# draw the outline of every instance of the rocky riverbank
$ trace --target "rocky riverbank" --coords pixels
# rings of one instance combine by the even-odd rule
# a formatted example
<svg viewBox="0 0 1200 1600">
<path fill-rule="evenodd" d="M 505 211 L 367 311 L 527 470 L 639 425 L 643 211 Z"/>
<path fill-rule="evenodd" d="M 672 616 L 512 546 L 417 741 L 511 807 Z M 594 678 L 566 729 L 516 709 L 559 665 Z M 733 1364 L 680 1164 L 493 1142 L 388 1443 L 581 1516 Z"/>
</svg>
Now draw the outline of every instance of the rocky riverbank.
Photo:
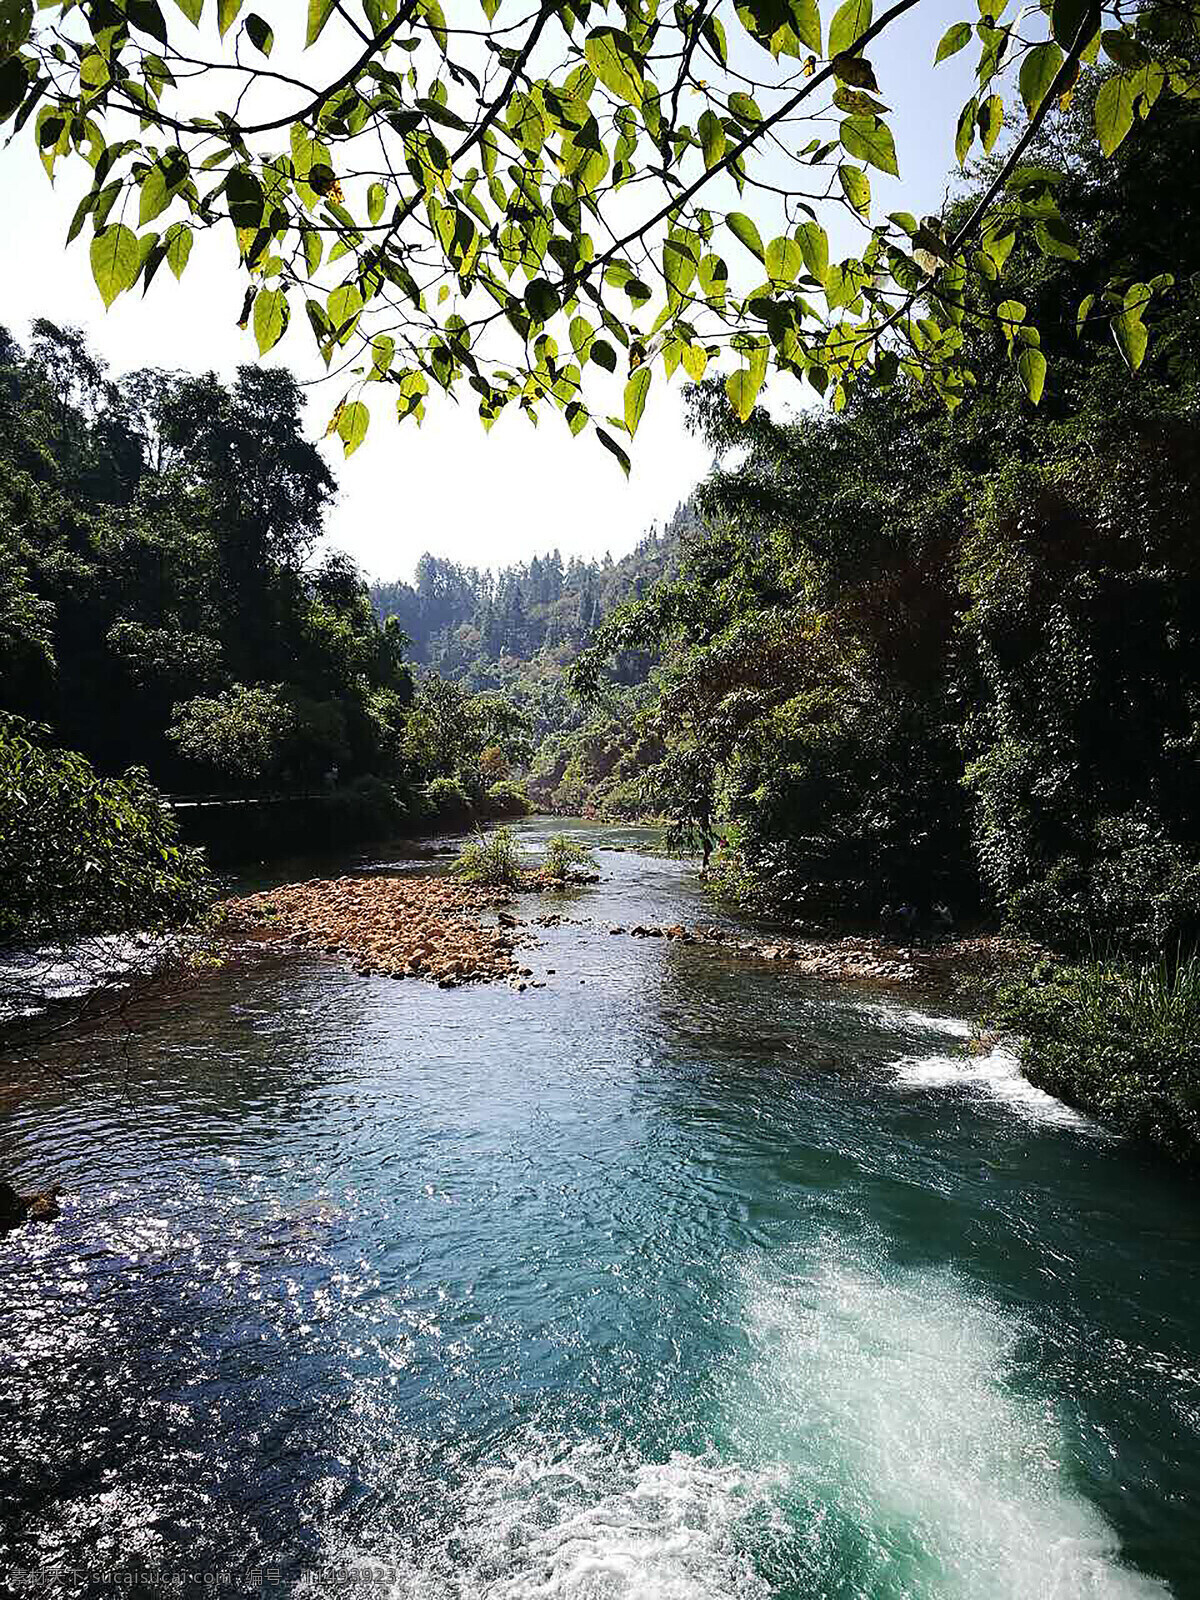
<svg viewBox="0 0 1200 1600">
<path fill-rule="evenodd" d="M 859 935 L 793 940 L 782 937 L 773 940 L 749 939 L 715 923 L 690 929 L 680 925 L 660 926 L 636 924 L 627 928 L 619 925 L 609 928 L 610 934 L 720 946 L 723 950 L 750 959 L 786 963 L 807 976 L 843 981 L 863 980 L 902 984 L 983 977 L 1003 967 L 1015 965 L 1028 951 L 1021 943 L 993 936 L 947 940 L 929 947 L 901 945 L 879 937 Z"/>
<path fill-rule="evenodd" d="M 482 918 L 508 901 L 504 893 L 465 886 L 440 877 L 378 875 L 309 880 L 225 901 L 222 906 L 226 928 L 266 941 L 287 941 L 291 945 L 349 959 L 357 972 L 400 978 L 421 978 L 447 988 L 474 981 L 494 981 L 517 976 L 515 919 L 505 913 L 492 925 Z"/>
<path fill-rule="evenodd" d="M 512 892 L 466 885 L 444 877 L 382 874 L 309 880 L 225 901 L 222 908 L 227 929 L 266 942 L 274 941 L 348 960 L 359 974 L 424 979 L 448 988 L 475 981 L 523 980 L 533 975 L 516 957 L 517 944 L 531 941 L 518 930 L 529 926 L 511 912 Z M 784 963 L 807 976 L 835 981 L 927 984 L 982 977 L 1019 959 L 1024 947 L 995 937 L 952 940 L 931 947 L 909 946 L 866 935 L 794 939 L 781 935 L 765 940 L 716 923 L 696 926 L 635 924 L 608 926 L 608 934 L 718 947 L 726 954 L 750 960 Z M 550 886 L 535 871 L 519 887 L 528 892 Z M 556 916 L 533 920 L 548 925 L 562 920 Z"/>
</svg>

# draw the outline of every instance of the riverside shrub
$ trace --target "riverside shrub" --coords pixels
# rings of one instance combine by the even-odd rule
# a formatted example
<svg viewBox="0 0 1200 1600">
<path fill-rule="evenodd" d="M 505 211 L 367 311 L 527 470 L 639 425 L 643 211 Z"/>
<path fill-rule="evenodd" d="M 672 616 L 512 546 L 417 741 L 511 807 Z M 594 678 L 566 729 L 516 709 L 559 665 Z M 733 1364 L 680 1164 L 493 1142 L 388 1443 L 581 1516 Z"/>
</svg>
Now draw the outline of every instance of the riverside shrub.
<svg viewBox="0 0 1200 1600">
<path fill-rule="evenodd" d="M 586 872 L 594 870 L 597 864 L 592 853 L 579 843 L 560 833 L 551 837 L 547 843 L 543 868 L 546 875 L 553 883 L 564 884 L 575 872 Z"/>
<path fill-rule="evenodd" d="M 1090 1112 L 1127 1135 L 1154 1144 L 1187 1163 L 1200 1162 L 1200 958 L 1194 954 L 1178 961 L 1150 963 L 1110 960 L 1056 968 L 1047 964 L 1007 984 L 999 993 L 999 1020 L 1021 1034 L 1021 1064 L 1030 1081 L 1061 1099 Z"/>
<path fill-rule="evenodd" d="M 465 845 L 451 868 L 454 873 L 469 883 L 490 887 L 515 887 L 521 882 L 523 873 L 520 847 L 510 828 L 502 827 L 487 835 L 480 833 Z"/>
</svg>

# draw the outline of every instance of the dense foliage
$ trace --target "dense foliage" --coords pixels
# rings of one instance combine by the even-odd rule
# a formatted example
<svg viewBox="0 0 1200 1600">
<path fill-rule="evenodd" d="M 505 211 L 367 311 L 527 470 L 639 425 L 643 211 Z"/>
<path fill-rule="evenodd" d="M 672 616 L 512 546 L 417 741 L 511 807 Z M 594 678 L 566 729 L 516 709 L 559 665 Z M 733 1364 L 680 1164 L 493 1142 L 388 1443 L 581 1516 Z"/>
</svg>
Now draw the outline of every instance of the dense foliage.
<svg viewBox="0 0 1200 1600">
<path fill-rule="evenodd" d="M 997 1016 L 1022 1034 L 1022 1066 L 1031 1080 L 1049 1092 L 1099 1116 L 1132 1137 L 1158 1145 L 1178 1159 L 1200 1161 L 1200 958 L 1144 964 L 1115 960 L 1058 968 L 1048 964 L 1025 978 L 1006 984 L 998 998 Z"/>
<path fill-rule="evenodd" d="M 300 391 L 289 373 L 243 368 L 228 388 L 215 379 L 145 370 L 113 381 L 76 331 L 38 321 L 28 351 L 0 331 L 0 664 L 5 708 L 49 723 L 60 743 L 83 752 L 101 772 L 114 773 L 137 761 L 170 791 L 317 790 L 372 777 L 390 783 L 419 815 L 426 786 L 440 778 L 464 788 L 469 811 L 524 750 L 523 724 L 496 695 L 473 695 L 432 675 L 418 690 L 405 659 L 408 643 L 398 623 L 377 621 L 365 584 L 345 556 L 315 551 L 334 480 L 302 428 Z"/>
<path fill-rule="evenodd" d="M 172 789 L 236 788 L 268 783 L 312 784 L 334 766 L 350 776 L 388 766 L 413 694 L 398 632 L 377 627 L 362 582 L 343 556 L 310 562 L 334 483 L 317 450 L 302 436 L 300 392 L 290 374 L 244 369 L 230 388 L 213 379 L 143 371 L 112 381 L 76 332 L 38 321 L 28 351 L 0 334 L 0 653 L 8 708 L 47 720 L 65 745 L 82 750 L 102 771 L 115 772 L 136 760 Z"/>
<path fill-rule="evenodd" d="M 214 379 L 146 370 L 113 380 L 77 332 L 40 320 L 26 349 L 0 329 L 0 710 L 46 726 L 35 741 L 7 739 L 1 822 L 11 875 L 3 934 L 99 924 L 107 891 L 112 928 L 127 926 L 130 905 L 141 894 L 148 923 L 174 895 L 183 910 L 186 853 L 175 863 L 176 838 L 149 780 L 174 794 L 343 791 L 339 816 L 360 831 L 527 809 L 510 769 L 527 754 L 525 723 L 497 694 L 476 694 L 431 674 L 417 687 L 405 658 L 407 639 L 398 624 L 377 621 L 364 582 L 345 556 L 316 551 L 334 480 L 302 428 L 300 390 L 289 373 L 244 368 L 229 387 Z M 61 875 L 31 864 L 48 859 L 50 832 L 27 832 L 34 819 L 54 817 L 62 827 L 58 859 L 65 874 L 96 858 L 77 890 L 67 894 Z M 29 799 L 35 779 L 48 785 L 41 803 Z M 37 905 L 25 890 L 37 882 L 46 894 Z M 126 853 L 111 857 L 116 828 Z M 138 894 L 119 893 L 123 873 Z"/>
<path fill-rule="evenodd" d="M 200 853 L 181 846 L 173 816 L 141 771 L 133 770 L 123 778 L 99 778 L 83 756 L 46 746 L 43 729 L 0 711 L 0 948 L 19 939 L 60 946 L 93 934 L 157 931 L 189 920 L 204 907 L 210 886 Z"/>
<path fill-rule="evenodd" d="M 976 146 L 1005 153 L 971 209 L 951 219 L 887 212 L 872 195 L 870 172 L 900 173 L 888 99 L 896 72 L 914 69 L 892 45 L 915 0 L 895 0 L 875 15 L 870 1 L 754 0 L 733 4 L 646 0 L 548 0 L 525 11 L 510 0 L 481 0 L 480 16 L 446 15 L 438 0 L 308 0 L 303 41 L 299 6 L 270 0 L 251 12 L 238 0 L 9 1 L 0 16 L 0 121 L 31 136 L 49 174 L 87 174 L 70 237 L 89 231 L 92 272 L 106 305 L 167 267 L 182 278 L 196 240 L 213 229 L 234 243 L 247 280 L 243 317 L 264 353 L 280 342 L 301 303 L 316 348 L 347 382 L 331 423 L 350 452 L 366 435 L 375 383 L 390 385 L 401 417 L 420 416 L 430 389 L 473 391 L 486 426 L 506 407 L 560 409 L 573 433 L 589 428 L 628 467 L 619 435 L 636 433 L 656 371 L 701 377 L 711 361 L 727 369 L 723 392 L 744 419 L 772 366 L 842 403 L 857 381 L 927 383 L 952 407 L 974 391 L 980 338 L 1003 330 L 1001 357 L 1036 404 L 1048 370 L 1035 316 L 1016 312 L 1005 265 L 1029 246 L 1051 262 L 1075 252 L 1074 224 L 1028 149 L 1100 52 L 1114 67 L 1090 109 L 1088 144 L 1106 156 L 1127 146 L 1132 127 L 1198 95 L 1196 0 L 1153 0 L 1109 10 L 1087 0 L 1044 0 L 1009 17 L 1006 4 L 970 10 L 943 35 L 930 68 L 970 48 L 977 80 L 944 143 L 963 163 Z M 1145 351 L 1148 311 L 1168 279 L 1142 271 L 1138 253 L 1085 280 L 1132 369 Z M 604 377 L 620 368 L 617 396 Z"/>
<path fill-rule="evenodd" d="M 1054 374 L 1039 412 L 1022 405 L 1008 371 L 1004 332 L 974 336 L 973 362 L 987 380 L 951 419 L 918 385 L 859 391 L 840 415 L 810 413 L 780 424 L 758 411 L 741 427 L 710 388 L 700 390 L 695 411 L 723 460 L 700 493 L 711 531 L 688 546 L 680 575 L 608 617 L 574 671 L 579 687 L 604 704 L 613 654 L 640 647 L 662 656 L 641 726 L 666 748 L 646 787 L 669 795 L 668 809 L 723 846 L 714 869 L 729 887 L 807 911 L 876 911 L 883 903 L 997 905 L 1012 922 L 1060 946 L 1168 950 L 1197 937 L 1200 900 L 1200 448 L 1196 188 L 1194 112 L 1166 119 L 1156 144 L 1138 129 L 1111 165 L 1094 158 L 1087 128 L 1108 77 L 1081 84 L 1075 109 L 1037 153 L 1081 242 L 1082 263 L 1014 248 L 1009 280 L 1054 344 Z M 1088 273 L 1112 271 L 1137 248 L 1183 269 L 1164 305 L 1163 334 L 1133 385 L 1114 345 L 1086 327 L 1077 335 L 1073 310 Z"/>
</svg>

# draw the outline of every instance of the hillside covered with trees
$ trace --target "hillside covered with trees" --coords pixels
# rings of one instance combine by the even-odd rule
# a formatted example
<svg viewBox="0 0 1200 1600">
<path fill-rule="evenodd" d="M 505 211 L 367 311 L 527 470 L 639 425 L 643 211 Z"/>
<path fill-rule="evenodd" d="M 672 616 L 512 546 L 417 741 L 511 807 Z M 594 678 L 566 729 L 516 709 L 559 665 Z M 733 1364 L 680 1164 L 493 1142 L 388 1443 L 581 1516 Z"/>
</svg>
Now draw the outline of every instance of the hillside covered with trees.
<svg viewBox="0 0 1200 1600">
<path fill-rule="evenodd" d="M 676 573 L 684 540 L 699 528 L 696 509 L 686 500 L 661 530 L 653 528 L 626 557 L 564 560 L 558 549 L 496 571 L 463 566 L 426 552 L 417 563 L 413 581 L 376 582 L 370 594 L 381 623 L 399 626 L 410 641 L 413 661 L 471 690 L 503 694 L 526 717 L 536 747 L 552 735 L 580 725 L 586 714 L 564 685 L 563 671 L 587 644 L 601 620 L 620 603 L 641 598 L 658 582 Z M 616 675 L 629 683 L 645 679 L 649 658 L 640 652 L 615 664 Z"/>
</svg>

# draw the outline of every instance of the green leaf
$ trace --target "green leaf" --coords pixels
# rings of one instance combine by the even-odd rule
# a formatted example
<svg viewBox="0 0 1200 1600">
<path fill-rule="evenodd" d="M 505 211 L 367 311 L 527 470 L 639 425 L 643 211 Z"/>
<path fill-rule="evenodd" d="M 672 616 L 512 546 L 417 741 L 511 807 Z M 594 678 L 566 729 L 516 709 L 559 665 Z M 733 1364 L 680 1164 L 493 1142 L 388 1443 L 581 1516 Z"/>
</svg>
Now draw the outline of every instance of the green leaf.
<svg viewBox="0 0 1200 1600">
<path fill-rule="evenodd" d="M 335 288 L 327 297 L 327 309 L 334 332 L 343 343 L 348 339 L 361 312 L 363 303 L 361 293 L 356 284 L 346 283 Z"/>
<path fill-rule="evenodd" d="M 831 63 L 836 77 L 840 83 L 860 89 L 879 93 L 879 87 L 870 63 L 860 56 L 843 53 L 834 57 Z"/>
<path fill-rule="evenodd" d="M 1105 156 L 1112 156 L 1132 127 L 1134 112 L 1134 94 L 1132 81 L 1125 74 L 1115 74 L 1102 84 L 1096 98 L 1094 116 L 1098 138 Z"/>
<path fill-rule="evenodd" d="M 762 374 L 746 369 L 740 369 L 727 378 L 725 384 L 725 393 L 742 423 L 747 421 L 752 411 L 763 381 Z"/>
<path fill-rule="evenodd" d="M 704 162 L 706 170 L 711 170 L 723 157 L 727 143 L 725 130 L 720 118 L 709 108 L 700 115 L 697 129 L 700 139 Z"/>
<path fill-rule="evenodd" d="M 621 465 L 626 477 L 629 478 L 631 465 L 629 456 L 613 437 L 597 425 L 596 433 L 599 440 L 617 459 Z"/>
<path fill-rule="evenodd" d="M 1125 311 L 1112 319 L 1112 329 L 1115 340 L 1122 355 L 1131 370 L 1136 372 L 1144 357 L 1148 342 L 1148 331 L 1141 319 L 1135 312 Z"/>
<path fill-rule="evenodd" d="M 270 56 L 274 41 L 274 33 L 268 23 L 256 13 L 251 13 L 245 20 L 244 26 L 249 39 L 256 49 L 266 57 Z"/>
<path fill-rule="evenodd" d="M 958 120 L 955 143 L 955 154 L 960 166 L 964 165 L 975 137 L 978 106 L 976 99 L 972 97 L 963 107 Z"/>
<path fill-rule="evenodd" d="M 747 125 L 752 126 L 764 121 L 761 110 L 751 95 L 741 91 L 735 91 L 728 96 L 728 108 L 731 115 Z"/>
<path fill-rule="evenodd" d="M 590 323 L 581 315 L 576 315 L 570 323 L 569 332 L 572 348 L 581 363 L 587 362 L 595 336 L 595 332 Z"/>
<path fill-rule="evenodd" d="M 535 278 L 526 287 L 524 294 L 525 303 L 531 317 L 539 323 L 546 323 L 558 312 L 560 305 L 559 296 L 551 284 L 544 278 Z"/>
<path fill-rule="evenodd" d="M 243 4 L 243 0 L 217 0 L 217 12 L 219 33 L 223 37 L 236 18 Z"/>
<path fill-rule="evenodd" d="M 816 56 L 820 56 L 822 52 L 822 42 L 820 14 L 816 0 L 790 0 L 789 7 L 792 25 L 798 39 L 804 45 Z"/>
<path fill-rule="evenodd" d="M 1003 126 L 1003 101 L 998 95 L 992 94 L 980 106 L 976 116 L 985 153 L 990 153 Z"/>
<path fill-rule="evenodd" d="M 308 0 L 306 48 L 314 44 L 323 31 L 334 8 L 335 0 Z"/>
<path fill-rule="evenodd" d="M 176 5 L 193 25 L 199 25 L 205 0 L 175 0 Z"/>
<path fill-rule="evenodd" d="M 870 183 L 866 173 L 862 169 L 843 163 L 837 171 L 843 191 L 853 207 L 864 216 L 869 213 L 871 197 Z"/>
<path fill-rule="evenodd" d="M 1045 358 L 1040 350 L 1033 346 L 1025 346 L 1022 350 L 1017 363 L 1017 370 L 1023 381 L 1029 399 L 1035 405 L 1039 404 L 1043 391 L 1047 367 Z"/>
<path fill-rule="evenodd" d="M 726 223 L 737 239 L 761 261 L 765 261 L 765 250 L 757 226 L 748 216 L 739 212 L 731 212 L 726 217 Z"/>
<path fill-rule="evenodd" d="M 899 176 L 894 139 L 888 126 L 877 116 L 846 117 L 841 126 L 840 136 L 842 145 L 851 156 L 895 176 Z"/>
<path fill-rule="evenodd" d="M 141 263 L 139 242 L 133 231 L 122 224 L 115 224 L 100 231 L 91 242 L 90 255 L 92 273 L 107 309 L 119 294 L 131 288 L 136 281 Z"/>
<path fill-rule="evenodd" d="M 606 26 L 593 30 L 588 36 L 584 45 L 585 58 L 598 80 L 619 97 L 637 107 L 641 107 L 645 94 L 645 85 L 641 68 L 630 35 L 619 29 Z"/>
<path fill-rule="evenodd" d="M 1089 294 L 1083 298 L 1078 309 L 1076 321 L 1076 331 L 1077 337 L 1081 337 L 1085 325 L 1095 300 L 1095 294 Z"/>
<path fill-rule="evenodd" d="M 256 229 L 261 225 L 265 200 L 262 188 L 256 176 L 248 167 L 235 167 L 228 175 L 225 191 L 231 217 L 236 227 L 244 229 Z"/>
<path fill-rule="evenodd" d="M 148 172 L 141 185 L 139 203 L 139 226 L 144 226 L 161 214 L 173 198 L 168 190 L 164 173 L 160 167 L 154 166 Z"/>
<path fill-rule="evenodd" d="M 386 201 L 386 195 L 382 182 L 373 182 L 368 189 L 367 204 L 368 218 L 372 224 L 378 223 L 383 213 Z"/>
<path fill-rule="evenodd" d="M 701 345 L 689 343 L 684 349 L 682 355 L 682 364 L 689 377 L 698 382 L 703 379 L 709 358 L 707 350 Z"/>
<path fill-rule="evenodd" d="M 598 338 L 592 342 L 589 354 L 592 362 L 611 373 L 615 371 L 617 362 L 616 352 L 608 341 Z"/>
<path fill-rule="evenodd" d="M 391 369 L 395 354 L 395 340 L 390 335 L 382 334 L 376 336 L 372 341 L 372 367 L 371 378 L 380 379 Z"/>
<path fill-rule="evenodd" d="M 1013 300 L 1005 300 L 996 307 L 996 316 L 1007 342 L 1011 347 L 1017 328 L 1024 323 L 1027 307 L 1023 303 Z"/>
<path fill-rule="evenodd" d="M 627 382 L 624 392 L 624 420 L 631 436 L 635 435 L 644 411 L 646 397 L 652 381 L 652 372 L 648 366 L 644 365 L 636 370 Z"/>
<path fill-rule="evenodd" d="M 722 66 L 728 65 L 728 52 L 725 31 L 720 18 L 710 11 L 704 20 L 702 27 L 703 36 L 710 45 Z"/>
<path fill-rule="evenodd" d="M 663 250 L 663 270 L 669 289 L 677 300 L 681 300 L 687 293 L 695 276 L 696 270 L 695 257 L 690 247 L 678 238 L 667 237 Z"/>
<path fill-rule="evenodd" d="M 98 51 L 91 51 L 82 58 L 79 69 L 80 83 L 89 89 L 100 89 L 112 79 L 108 62 Z"/>
<path fill-rule="evenodd" d="M 1082 26 L 1091 19 L 1094 23 L 1089 32 L 1088 37 L 1099 29 L 1100 7 L 1094 0 L 1053 0 L 1050 10 L 1052 35 L 1065 49 L 1069 49 L 1074 43 Z"/>
<path fill-rule="evenodd" d="M 1020 92 L 1028 113 L 1032 116 L 1049 92 L 1064 58 L 1062 49 L 1051 40 L 1031 48 L 1022 61 L 1019 76 Z"/>
<path fill-rule="evenodd" d="M 281 290 L 264 288 L 259 291 L 255 300 L 253 312 L 253 327 L 260 355 L 264 355 L 279 342 L 287 328 L 289 317 L 289 308 L 286 294 Z"/>
<path fill-rule="evenodd" d="M 829 263 L 829 241 L 824 229 L 814 221 L 806 221 L 797 227 L 795 234 L 804 256 L 805 263 L 808 273 L 820 283 L 824 285 Z"/>
<path fill-rule="evenodd" d="M 177 280 L 181 278 L 188 262 L 193 244 L 192 228 L 180 221 L 169 225 L 164 237 L 165 256 L 168 264 Z"/>
<path fill-rule="evenodd" d="M 766 248 L 765 261 L 768 274 L 773 281 L 788 283 L 793 282 L 798 275 L 805 260 L 800 244 L 784 235 L 773 240 Z"/>
<path fill-rule="evenodd" d="M 340 406 L 336 416 L 337 432 L 343 443 L 345 459 L 350 457 L 363 441 L 367 433 L 370 421 L 369 408 L 359 400 Z"/>
<path fill-rule="evenodd" d="M 973 37 L 973 30 L 966 21 L 953 24 L 941 38 L 935 56 L 935 65 L 964 49 Z"/>
<path fill-rule="evenodd" d="M 863 33 L 870 27 L 873 14 L 871 0 L 845 0 L 834 15 L 829 28 L 828 45 L 828 54 L 830 58 L 851 50 Z"/>
</svg>

